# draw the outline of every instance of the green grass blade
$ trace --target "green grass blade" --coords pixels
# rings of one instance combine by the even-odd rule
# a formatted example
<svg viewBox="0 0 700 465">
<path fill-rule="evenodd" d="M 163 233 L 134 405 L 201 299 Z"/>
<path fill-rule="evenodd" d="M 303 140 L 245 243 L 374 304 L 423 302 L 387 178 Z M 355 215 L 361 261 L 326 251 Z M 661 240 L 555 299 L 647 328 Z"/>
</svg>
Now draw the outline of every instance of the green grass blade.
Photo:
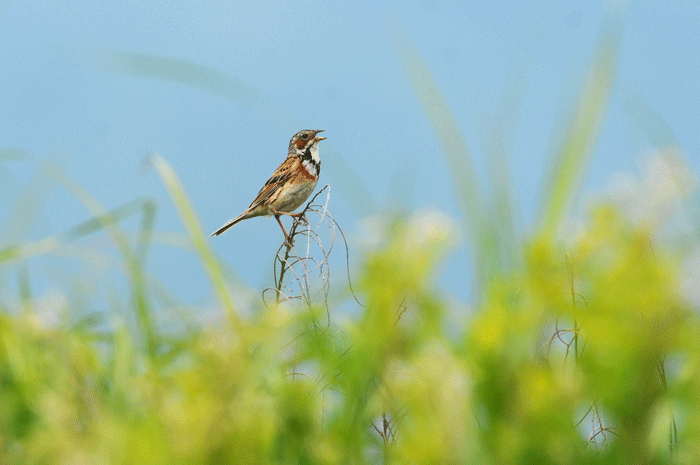
<svg viewBox="0 0 700 465">
<path fill-rule="evenodd" d="M 661 148 L 669 146 L 680 146 L 678 139 L 674 132 L 668 123 L 651 105 L 646 98 L 638 94 L 628 98 L 625 103 L 625 107 L 627 111 L 634 119 L 638 123 L 644 134 L 655 148 Z"/>
<path fill-rule="evenodd" d="M 595 146 L 611 96 L 620 45 L 621 29 L 618 23 L 614 21 L 603 30 L 594 61 L 581 88 L 568 125 L 560 145 L 555 152 L 554 169 L 548 182 L 541 215 L 541 227 L 544 234 L 550 237 L 556 233 L 566 215 L 584 175 Z"/>
<path fill-rule="evenodd" d="M 97 221 L 96 225 L 105 230 L 115 244 L 122 258 L 127 276 L 129 280 L 132 294 L 132 302 L 134 306 L 139 328 L 143 335 L 147 350 L 151 358 L 155 357 L 157 348 L 157 340 L 155 324 L 153 320 L 151 306 L 143 268 L 137 259 L 129 243 L 127 235 L 118 226 L 114 218 L 110 216 L 108 211 L 84 188 L 67 175 L 64 171 L 53 165 L 47 163 L 43 168 L 46 173 L 62 186 L 87 208 Z M 84 233 L 86 229 L 80 229 L 73 232 L 78 235 Z"/>
<path fill-rule="evenodd" d="M 499 104 L 498 112 L 487 130 L 484 147 L 491 186 L 493 190 L 492 197 L 493 208 L 488 209 L 489 218 L 498 233 L 501 264 L 506 269 L 519 266 L 521 252 L 518 239 L 515 213 L 517 209 L 512 189 L 512 182 L 506 154 L 512 150 L 512 129 L 510 133 L 505 132 L 508 128 L 515 128 L 517 124 L 525 95 L 526 81 L 524 77 L 524 68 L 520 68 L 513 73 L 506 84 L 504 93 Z M 484 122 L 489 119 L 483 118 Z"/>
<path fill-rule="evenodd" d="M 425 62 L 412 40 L 405 32 L 396 32 L 396 42 L 397 53 L 401 60 L 405 73 L 420 104 L 430 123 L 444 154 L 457 191 L 457 197 L 467 222 L 467 226 L 475 239 L 479 237 L 479 229 L 483 221 L 483 202 L 476 173 L 471 161 L 471 156 L 453 114 Z"/>
<path fill-rule="evenodd" d="M 20 298 L 21 303 L 25 313 L 30 315 L 31 311 L 32 299 L 32 295 L 30 279 L 28 271 L 26 264 L 19 267 L 18 274 L 18 279 Z"/>
<path fill-rule="evenodd" d="M 0 227 L 0 247 L 20 243 L 28 234 L 36 223 L 41 211 L 41 207 L 44 201 L 50 194 L 53 188 L 51 184 L 46 182 L 45 176 L 35 176 L 26 184 L 17 183 L 13 178 L 9 183 L 14 185 L 14 202 L 4 222 Z M 0 283 L 6 283 L 8 269 L 0 268 Z M 8 257 L 3 249 L 0 253 L 0 263 Z M 11 178 L 8 172 L 7 178 Z M 0 284 L 0 289 L 4 285 Z"/>
<path fill-rule="evenodd" d="M 15 259 L 25 260 L 32 257 L 48 254 L 64 247 L 69 243 L 103 230 L 105 224 L 116 224 L 142 211 L 146 211 L 146 204 L 151 201 L 145 201 L 141 199 L 137 199 L 104 214 L 90 219 L 78 225 L 63 233 L 39 240 L 19 245 L 8 246 L 0 249 L 0 264 L 4 261 Z"/>
<path fill-rule="evenodd" d="M 281 127 L 290 127 L 295 126 L 295 122 L 288 112 L 263 96 L 261 92 L 254 86 L 223 71 L 185 60 L 151 54 L 112 50 L 96 51 L 87 57 L 88 64 L 98 69 L 109 72 L 173 82 L 197 89 L 233 102 L 247 109 L 266 117 Z"/>
<path fill-rule="evenodd" d="M 155 202 L 149 199 L 142 204 L 144 214 L 143 214 L 135 251 L 136 259 L 143 265 L 145 262 L 148 250 L 152 241 L 154 221 L 155 223 L 156 206 Z"/>
<path fill-rule="evenodd" d="M 142 211 L 145 218 L 148 214 L 147 204 L 152 203 L 151 199 L 141 199 L 136 199 L 127 203 L 122 206 L 95 216 L 88 220 L 62 234 L 62 239 L 68 242 L 77 240 L 99 231 L 108 225 L 115 225 L 128 218 Z M 120 231 L 120 239 L 126 242 L 127 248 L 129 243 L 128 238 L 124 232 Z"/>
<path fill-rule="evenodd" d="M 4 163 L 0 163 L 0 197 L 7 198 L 13 198 L 17 192 L 21 192 L 24 188 L 23 184 L 18 181 Z M 0 148 L 0 162 L 13 162 L 18 161 L 26 163 L 31 160 L 31 155 L 29 151 L 17 148 L 12 148 L 6 147 L 4 148 Z"/>
<path fill-rule="evenodd" d="M 40 175 L 34 177 L 27 183 L 21 185 L 14 179 L 8 179 L 14 186 L 14 191 L 15 199 L 9 215 L 7 215 L 5 223 L 0 226 L 0 243 L 9 244 L 19 242 L 20 238 L 25 237 L 35 222 L 41 210 L 42 202 L 51 194 L 52 186 Z M 0 160 L 3 156 L 3 150 L 0 150 Z M 25 158 L 18 155 L 18 159 L 26 160 Z"/>
<path fill-rule="evenodd" d="M 26 150 L 18 148 L 4 147 L 0 149 L 0 161 L 11 160 L 27 160 L 30 156 L 30 152 Z"/>
<path fill-rule="evenodd" d="M 473 248 L 476 259 L 480 284 L 484 286 L 501 272 L 499 244 L 494 225 L 484 213 L 487 209 L 479 185 L 477 174 L 471 160 L 471 156 L 454 116 L 420 53 L 408 34 L 398 28 L 395 32 L 395 48 L 411 86 L 427 117 L 437 138 L 448 165 L 456 191 L 457 199 L 463 213 L 464 229 L 469 232 L 474 243 Z"/>
<path fill-rule="evenodd" d="M 171 167 L 160 155 L 155 154 L 150 157 L 150 161 L 155 168 L 176 207 L 182 222 L 194 246 L 197 255 L 202 263 L 212 285 L 235 330 L 242 330 L 242 324 L 235 310 L 222 269 L 208 242 L 208 237 L 202 228 L 196 213 L 179 178 Z"/>
</svg>

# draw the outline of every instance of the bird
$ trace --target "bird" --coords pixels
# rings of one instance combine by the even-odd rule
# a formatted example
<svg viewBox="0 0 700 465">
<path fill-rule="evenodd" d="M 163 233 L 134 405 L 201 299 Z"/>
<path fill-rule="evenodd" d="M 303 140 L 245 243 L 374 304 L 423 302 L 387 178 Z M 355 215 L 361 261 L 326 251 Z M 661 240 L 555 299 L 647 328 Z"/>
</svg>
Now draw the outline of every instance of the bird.
<svg viewBox="0 0 700 465">
<path fill-rule="evenodd" d="M 280 215 L 287 215 L 298 219 L 303 213 L 291 213 L 303 204 L 314 190 L 319 178 L 321 163 L 318 152 L 318 143 L 327 138 L 316 136 L 324 130 L 316 130 L 301 130 L 292 137 L 289 144 L 287 157 L 267 181 L 248 208 L 242 213 L 225 224 L 209 236 L 218 236 L 242 220 L 259 216 L 274 216 L 279 224 L 285 237 L 285 243 L 292 245 L 292 239 L 288 235 L 280 219 Z"/>
</svg>

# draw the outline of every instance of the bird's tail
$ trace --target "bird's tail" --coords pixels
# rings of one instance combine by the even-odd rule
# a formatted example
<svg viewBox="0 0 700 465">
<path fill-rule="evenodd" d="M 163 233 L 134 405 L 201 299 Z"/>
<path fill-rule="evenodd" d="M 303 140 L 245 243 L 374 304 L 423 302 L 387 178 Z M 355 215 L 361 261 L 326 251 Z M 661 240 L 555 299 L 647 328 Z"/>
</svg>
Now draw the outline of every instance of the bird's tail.
<svg viewBox="0 0 700 465">
<path fill-rule="evenodd" d="M 211 237 L 220 235 L 233 226 L 239 222 L 243 220 L 251 217 L 247 209 L 245 212 L 233 219 L 229 221 L 216 231 L 209 236 Z"/>
</svg>

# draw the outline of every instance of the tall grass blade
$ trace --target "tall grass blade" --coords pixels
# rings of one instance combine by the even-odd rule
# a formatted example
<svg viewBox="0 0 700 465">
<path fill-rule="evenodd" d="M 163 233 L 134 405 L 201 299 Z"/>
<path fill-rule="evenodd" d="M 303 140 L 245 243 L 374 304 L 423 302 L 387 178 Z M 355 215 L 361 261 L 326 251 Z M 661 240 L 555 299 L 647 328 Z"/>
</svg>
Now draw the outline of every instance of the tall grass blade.
<svg viewBox="0 0 700 465">
<path fill-rule="evenodd" d="M 0 263 L 6 256 L 4 247 L 20 243 L 25 238 L 36 223 L 41 211 L 41 205 L 50 194 L 53 188 L 43 176 L 37 176 L 24 186 L 14 182 L 16 188 L 14 203 L 4 218 L 4 222 L 0 227 Z M 0 268 L 0 289 L 7 281 L 7 269 Z"/>
<path fill-rule="evenodd" d="M 23 187 L 13 175 L 11 171 L 2 163 L 0 166 L 0 197 L 7 198 L 11 198 L 15 196 L 17 192 L 21 191 Z M 0 162 L 10 162 L 17 161 L 26 162 L 30 160 L 30 152 L 24 149 L 3 147 L 5 148 L 0 148 Z"/>
<path fill-rule="evenodd" d="M 419 51 L 409 35 L 397 27 L 394 34 L 395 48 L 403 66 L 406 75 L 435 133 L 448 165 L 456 190 L 457 198 L 464 217 L 464 227 L 474 241 L 473 248 L 479 270 L 480 283 L 484 285 L 500 272 L 498 240 L 494 230 L 494 226 L 485 215 L 486 207 L 480 188 L 476 172 L 471 160 L 471 156 L 453 114 Z"/>
<path fill-rule="evenodd" d="M 35 177 L 28 183 L 21 185 L 7 173 L 3 173 L 2 180 L 12 184 L 13 194 L 16 198 L 14 204 L 9 213 L 5 218 L 5 222 L 0 227 L 0 244 L 9 244 L 19 242 L 19 238 L 25 237 L 36 219 L 40 211 L 40 206 L 51 191 L 51 187 L 41 176 Z M 0 152 L 0 161 L 10 160 L 25 161 L 29 160 L 29 152 L 21 149 L 3 148 Z"/>
<path fill-rule="evenodd" d="M 31 303 L 32 295 L 30 279 L 28 271 L 26 264 L 19 267 L 18 274 L 18 279 L 20 298 L 20 302 L 22 303 L 23 311 L 27 314 L 31 314 Z"/>
<path fill-rule="evenodd" d="M 108 211 L 84 188 L 67 175 L 64 171 L 53 165 L 47 163 L 43 168 L 45 172 L 83 204 L 93 216 L 100 228 L 105 229 L 117 247 L 125 267 L 125 271 L 130 283 L 132 300 L 135 310 L 136 317 L 146 345 L 148 353 L 153 359 L 156 354 L 157 338 L 155 325 L 152 316 L 152 310 L 142 264 L 138 262 L 128 240 L 128 236 L 119 228 L 115 218 L 110 216 Z M 83 233 L 85 229 L 74 230 L 75 234 Z"/>
<path fill-rule="evenodd" d="M 169 164 L 159 154 L 154 154 L 149 157 L 150 163 L 154 166 L 175 205 L 196 252 L 222 305 L 226 312 L 229 319 L 235 330 L 240 331 L 243 327 L 234 307 L 221 266 L 209 246 L 208 237 L 203 230 L 196 213 L 179 178 Z"/>
<path fill-rule="evenodd" d="M 254 86 L 223 71 L 185 60 L 151 54 L 112 50 L 94 52 L 87 57 L 88 63 L 98 69 L 109 72 L 173 82 L 197 89 L 233 102 L 268 119 L 281 127 L 295 127 L 295 122 L 291 115 L 278 105 L 270 101 Z"/>
<path fill-rule="evenodd" d="M 149 247 L 152 242 L 153 228 L 155 220 L 156 208 L 155 202 L 149 199 L 142 203 L 143 212 L 142 221 L 139 230 L 135 251 L 136 258 L 142 265 L 145 264 L 147 254 Z"/>
<path fill-rule="evenodd" d="M 397 31 L 396 43 L 397 51 L 402 63 L 406 75 L 429 121 L 446 158 L 457 192 L 457 197 L 464 213 L 468 228 L 475 239 L 479 237 L 478 231 L 483 221 L 483 202 L 476 173 L 471 161 L 471 156 L 453 114 L 425 62 L 412 40 L 406 33 Z"/>
<path fill-rule="evenodd" d="M 557 233 L 558 229 L 567 213 L 584 175 L 595 146 L 611 95 L 620 46 L 621 28 L 618 21 L 612 21 L 603 29 L 594 61 L 581 88 L 568 125 L 559 146 L 554 153 L 554 168 L 548 182 L 541 215 L 541 227 L 544 235 L 551 237 Z"/>
<path fill-rule="evenodd" d="M 640 126 L 644 134 L 652 145 L 657 149 L 669 146 L 680 146 L 678 139 L 674 132 L 668 123 L 651 105 L 648 100 L 638 93 L 637 95 L 630 96 L 625 103 L 625 107 L 628 112 Z"/>
<path fill-rule="evenodd" d="M 53 252 L 63 247 L 67 244 L 102 230 L 105 224 L 116 224 L 134 215 L 143 210 L 145 217 L 147 209 L 146 206 L 150 201 L 141 199 L 137 199 L 122 206 L 90 219 L 74 227 L 63 233 L 39 240 L 19 245 L 13 245 L 0 249 L 0 265 L 4 261 L 14 259 L 25 260 L 32 257 L 48 254 Z"/>
<path fill-rule="evenodd" d="M 492 197 L 493 208 L 488 209 L 490 220 L 495 226 L 499 239 L 501 263 L 504 269 L 517 267 L 521 257 L 516 233 L 517 229 L 515 214 L 517 208 L 511 187 L 512 181 L 506 155 L 512 148 L 512 133 L 516 127 L 525 94 L 526 83 L 523 70 L 521 69 L 514 72 L 506 84 L 504 94 L 501 99 L 495 119 L 492 121 L 484 151 L 489 172 L 490 184 L 493 190 Z M 510 127 L 510 135 L 504 131 Z"/>
<path fill-rule="evenodd" d="M 11 160 L 26 160 L 30 157 L 30 153 L 28 150 L 17 148 L 8 147 L 0 148 L 0 161 Z"/>
</svg>

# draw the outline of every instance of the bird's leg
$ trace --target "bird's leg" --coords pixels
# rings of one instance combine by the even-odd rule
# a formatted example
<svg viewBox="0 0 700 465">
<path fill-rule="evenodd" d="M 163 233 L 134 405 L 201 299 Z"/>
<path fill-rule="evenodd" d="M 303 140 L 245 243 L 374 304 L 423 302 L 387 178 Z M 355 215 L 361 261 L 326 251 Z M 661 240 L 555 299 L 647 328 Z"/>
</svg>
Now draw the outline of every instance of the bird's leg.
<svg viewBox="0 0 700 465">
<path fill-rule="evenodd" d="M 305 215 L 305 211 L 295 213 L 273 210 L 273 214 L 276 215 L 284 215 L 289 216 L 295 219 L 301 223 L 306 225 L 308 222 Z"/>
<path fill-rule="evenodd" d="M 274 214 L 277 215 L 286 215 L 294 218 L 299 221 L 303 224 L 308 224 L 308 222 L 305 216 L 305 212 L 304 211 L 296 213 L 292 213 L 279 211 L 275 211 Z"/>
<path fill-rule="evenodd" d="M 293 246 L 293 240 L 287 233 L 280 219 L 280 213 L 283 213 L 281 212 L 275 212 L 274 216 L 278 222 L 282 230 L 285 237 L 285 243 L 289 245 L 290 247 Z"/>
</svg>

